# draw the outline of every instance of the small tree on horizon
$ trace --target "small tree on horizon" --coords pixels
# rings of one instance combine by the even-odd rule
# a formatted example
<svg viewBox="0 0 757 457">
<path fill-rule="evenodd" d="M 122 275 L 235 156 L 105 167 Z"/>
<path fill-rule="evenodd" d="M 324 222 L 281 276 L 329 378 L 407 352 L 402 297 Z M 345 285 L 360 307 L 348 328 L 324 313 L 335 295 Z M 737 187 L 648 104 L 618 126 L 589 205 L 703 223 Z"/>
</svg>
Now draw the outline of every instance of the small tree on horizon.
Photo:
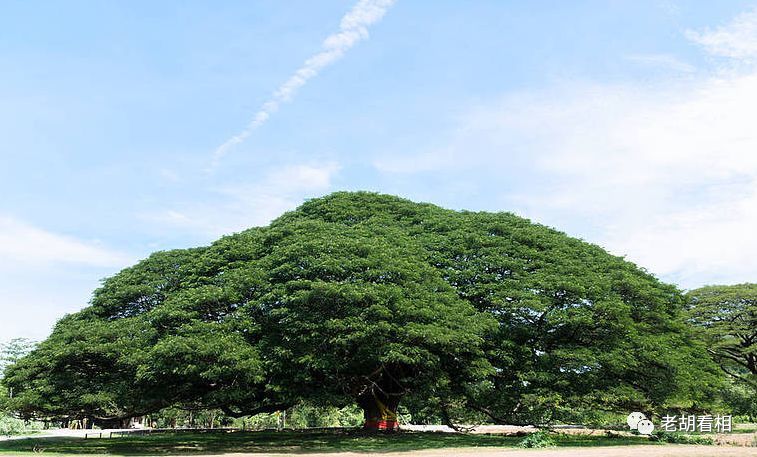
<svg viewBox="0 0 757 457">
<path fill-rule="evenodd" d="M 4 372 L 7 367 L 15 363 L 20 359 L 28 354 L 37 346 L 37 342 L 30 339 L 21 337 L 19 338 L 14 338 L 4 343 L 0 344 L 0 378 L 2 378 Z"/>
</svg>

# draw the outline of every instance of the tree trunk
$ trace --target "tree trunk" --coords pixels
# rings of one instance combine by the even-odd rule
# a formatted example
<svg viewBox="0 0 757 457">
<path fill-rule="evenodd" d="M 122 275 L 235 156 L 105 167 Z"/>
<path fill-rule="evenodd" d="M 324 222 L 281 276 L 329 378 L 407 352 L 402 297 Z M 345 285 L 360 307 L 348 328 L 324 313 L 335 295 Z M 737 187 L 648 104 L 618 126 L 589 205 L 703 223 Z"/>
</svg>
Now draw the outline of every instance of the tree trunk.
<svg viewBox="0 0 757 457">
<path fill-rule="evenodd" d="M 397 413 L 398 406 L 403 394 L 390 391 L 390 385 L 382 385 L 374 384 L 366 389 L 366 391 L 357 397 L 357 404 L 363 409 L 365 422 L 364 423 L 364 429 L 372 431 L 395 431 L 399 429 L 399 425 Z"/>
<path fill-rule="evenodd" d="M 111 418 L 109 419 L 93 419 L 92 424 L 104 429 L 124 429 L 128 428 L 132 418 Z"/>
<path fill-rule="evenodd" d="M 286 410 L 285 410 L 278 412 L 277 425 L 277 431 L 282 431 L 285 429 L 286 425 Z"/>
</svg>

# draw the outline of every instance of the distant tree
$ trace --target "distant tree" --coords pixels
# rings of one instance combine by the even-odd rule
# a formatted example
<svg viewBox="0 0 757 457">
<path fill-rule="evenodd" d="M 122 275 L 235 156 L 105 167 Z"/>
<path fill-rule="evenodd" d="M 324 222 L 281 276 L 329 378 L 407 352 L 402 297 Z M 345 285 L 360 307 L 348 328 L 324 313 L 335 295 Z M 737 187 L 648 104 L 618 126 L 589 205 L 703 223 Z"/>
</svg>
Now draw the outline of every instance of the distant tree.
<svg viewBox="0 0 757 457">
<path fill-rule="evenodd" d="M 6 367 L 15 363 L 20 359 L 31 352 L 35 348 L 37 343 L 27 338 L 14 338 L 7 342 L 0 344 L 0 376 L 1 378 Z"/>
<path fill-rule="evenodd" d="M 745 284 L 703 287 L 686 293 L 690 303 L 690 312 L 692 321 L 705 331 L 705 336 L 709 349 L 723 370 L 733 377 L 757 387 L 757 284 Z"/>
<path fill-rule="evenodd" d="M 30 353 L 37 344 L 31 340 L 24 338 L 16 338 L 4 343 L 0 344 L 0 380 L 4 377 L 5 368 L 15 363 L 23 357 Z M 9 407 L 8 403 L 13 394 L 13 388 L 4 388 L 0 390 L 0 411 L 6 411 Z"/>
<path fill-rule="evenodd" d="M 732 415 L 744 417 L 750 422 L 757 422 L 757 390 L 754 385 L 746 382 L 742 382 L 738 380 L 733 380 L 723 391 L 723 401 L 727 406 L 729 411 Z"/>
<path fill-rule="evenodd" d="M 424 417 L 430 413 L 446 422 L 475 416 L 494 422 L 539 423 L 572 417 L 577 410 L 656 411 L 671 405 L 702 409 L 712 400 L 721 375 L 684 319 L 684 298 L 674 286 L 666 285 L 634 265 L 589 244 L 508 213 L 457 212 L 384 195 L 360 192 L 335 194 L 310 201 L 266 226 L 222 238 L 206 248 L 160 252 L 104 281 L 88 308 L 62 319 L 38 349 L 9 368 L 4 383 L 17 391 L 13 406 L 26 417 L 91 418 L 103 422 L 116 422 L 173 406 L 194 410 L 219 409 L 231 417 L 284 410 L 303 402 L 317 406 L 360 405 L 368 428 L 395 428 L 399 402 Z"/>
</svg>

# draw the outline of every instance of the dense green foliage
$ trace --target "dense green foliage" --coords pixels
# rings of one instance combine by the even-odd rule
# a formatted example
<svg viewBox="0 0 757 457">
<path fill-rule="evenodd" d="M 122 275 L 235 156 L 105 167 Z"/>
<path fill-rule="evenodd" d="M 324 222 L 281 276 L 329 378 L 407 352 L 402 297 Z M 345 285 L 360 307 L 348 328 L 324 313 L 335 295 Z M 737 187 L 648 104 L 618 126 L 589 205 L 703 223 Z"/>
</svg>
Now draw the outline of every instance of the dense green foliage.
<svg viewBox="0 0 757 457">
<path fill-rule="evenodd" d="M 391 418 L 401 399 L 413 415 L 453 420 L 455 416 L 509 423 L 544 422 L 571 417 L 594 409 L 653 412 L 669 406 L 693 409 L 707 407 L 720 380 L 719 372 L 683 318 L 684 299 L 677 289 L 600 248 L 508 213 L 458 212 L 372 193 L 338 193 L 308 202 L 265 226 L 222 238 L 208 247 L 158 253 L 106 280 L 87 309 L 61 319 L 48 341 L 9 369 L 5 384 L 15 389 L 14 407 L 25 416 L 68 418 L 91 417 L 101 421 L 116 421 L 170 407 L 220 409 L 234 417 L 281 410 L 301 402 L 339 407 L 357 403 L 371 417 Z"/>
</svg>

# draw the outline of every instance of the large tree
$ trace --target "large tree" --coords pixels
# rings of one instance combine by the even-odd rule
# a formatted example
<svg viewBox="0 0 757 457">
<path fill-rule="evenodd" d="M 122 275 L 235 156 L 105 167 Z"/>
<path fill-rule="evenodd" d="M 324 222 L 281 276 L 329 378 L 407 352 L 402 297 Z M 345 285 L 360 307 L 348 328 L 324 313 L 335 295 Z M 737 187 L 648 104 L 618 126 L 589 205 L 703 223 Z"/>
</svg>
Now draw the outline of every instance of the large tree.
<svg viewBox="0 0 757 457">
<path fill-rule="evenodd" d="M 693 290 L 687 293 L 690 303 L 690 311 L 692 320 L 705 331 L 705 339 L 711 352 L 723 370 L 736 379 L 757 387 L 757 284 L 720 285 L 708 286 Z"/>
<path fill-rule="evenodd" d="M 302 219 L 322 220 L 347 226 L 389 226 L 401 228 L 425 247 L 426 261 L 439 271 L 445 281 L 480 312 L 494 317 L 499 323 L 493 332 L 487 335 L 485 349 L 495 372 L 484 383 L 467 384 L 463 407 L 481 412 L 492 421 L 506 423 L 537 423 L 575 418 L 576 413 L 598 410 L 664 412 L 666 408 L 705 409 L 715 401 L 722 377 L 685 319 L 684 298 L 676 287 L 663 283 L 644 270 L 595 246 L 509 213 L 458 212 L 384 196 L 340 193 L 305 203 L 299 209 L 280 218 L 280 224 Z M 440 407 L 459 405 L 454 397 L 425 398 Z"/>
<path fill-rule="evenodd" d="M 508 213 L 457 212 L 379 194 L 342 192 L 310 201 L 266 226 L 227 236 L 205 248 L 160 252 L 106 280 L 95 293 L 89 307 L 60 321 L 48 341 L 8 370 L 7 385 L 16 387 L 16 408 L 27 416 L 86 417 L 113 422 L 173 405 L 224 409 L 227 414 L 246 415 L 283 409 L 302 401 L 340 406 L 354 401 L 365 410 L 366 427 L 395 428 L 399 402 L 432 408 L 450 422 L 452 411 L 467 410 L 499 422 L 542 422 L 567 417 L 575 411 L 590 408 L 655 411 L 666 406 L 704 407 L 718 381 L 718 372 L 682 317 L 684 299 L 676 288 L 662 283 L 641 269 L 590 244 Z"/>
</svg>

